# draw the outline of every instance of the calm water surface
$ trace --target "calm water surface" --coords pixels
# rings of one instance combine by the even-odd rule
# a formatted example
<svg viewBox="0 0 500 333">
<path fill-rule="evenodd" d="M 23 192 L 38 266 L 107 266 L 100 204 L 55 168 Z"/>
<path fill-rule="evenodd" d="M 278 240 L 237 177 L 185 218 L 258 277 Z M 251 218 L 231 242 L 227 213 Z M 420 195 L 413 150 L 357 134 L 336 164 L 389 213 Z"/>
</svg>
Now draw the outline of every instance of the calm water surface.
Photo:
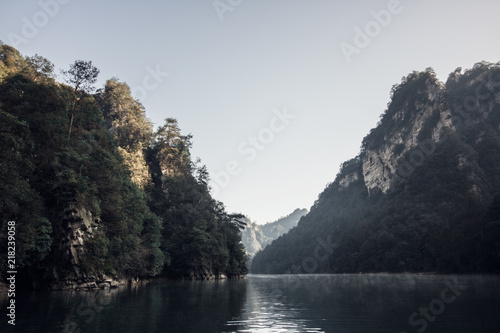
<svg viewBox="0 0 500 333">
<path fill-rule="evenodd" d="M 500 332 L 500 276 L 438 276 L 377 274 L 373 275 L 345 275 L 279 276 L 251 275 L 246 280 L 228 281 L 156 281 L 146 286 L 105 291 L 85 292 L 57 292 L 16 295 L 17 313 L 15 330 L 7 325 L 6 317 L 2 318 L 1 332 L 185 332 L 392 332 L 396 333 L 407 332 Z M 3 299 L 1 305 L 5 309 L 6 303 Z"/>
</svg>

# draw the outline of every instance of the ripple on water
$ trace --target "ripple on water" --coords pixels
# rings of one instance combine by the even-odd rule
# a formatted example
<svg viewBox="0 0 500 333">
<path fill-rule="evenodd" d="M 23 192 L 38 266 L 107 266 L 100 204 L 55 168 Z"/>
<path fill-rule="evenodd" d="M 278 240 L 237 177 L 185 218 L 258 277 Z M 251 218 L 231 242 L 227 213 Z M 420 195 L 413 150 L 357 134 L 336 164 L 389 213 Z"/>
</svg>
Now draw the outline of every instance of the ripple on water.
<svg viewBox="0 0 500 333">
<path fill-rule="evenodd" d="M 227 332 L 240 332 L 263 333 L 283 333 L 304 332 L 313 333 L 326 332 L 320 328 L 307 327 L 308 321 L 300 318 L 299 314 L 302 309 L 295 307 L 290 307 L 280 302 L 266 302 L 258 297 L 252 300 L 252 305 L 244 310 L 243 318 L 234 318 L 226 323 Z M 255 304 L 260 304 L 260 310 L 254 310 Z"/>
</svg>

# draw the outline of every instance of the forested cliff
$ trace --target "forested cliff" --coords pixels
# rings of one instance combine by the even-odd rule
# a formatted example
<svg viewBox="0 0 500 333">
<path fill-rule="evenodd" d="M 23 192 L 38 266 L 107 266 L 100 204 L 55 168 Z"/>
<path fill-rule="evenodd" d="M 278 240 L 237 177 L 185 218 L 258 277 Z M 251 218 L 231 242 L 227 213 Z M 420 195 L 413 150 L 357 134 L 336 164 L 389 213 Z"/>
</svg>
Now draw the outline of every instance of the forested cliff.
<svg viewBox="0 0 500 333">
<path fill-rule="evenodd" d="M 54 80 L 54 66 L 42 56 L 23 57 L 15 48 L 0 43 L 0 208 L 2 240 L 7 236 L 7 221 L 14 221 L 16 228 L 16 267 L 19 273 L 18 279 L 56 288 L 72 288 L 78 283 L 114 279 L 138 279 L 161 275 L 178 278 L 199 278 L 238 277 L 246 273 L 244 248 L 241 243 L 241 216 L 227 213 L 222 203 L 216 201 L 209 195 L 207 170 L 193 162 L 190 155 L 191 136 L 182 135 L 175 119 L 168 118 L 155 132 L 146 117 L 144 107 L 131 96 L 129 86 L 115 78 L 108 80 L 102 90 L 94 87 L 99 71 L 89 61 L 76 61 L 63 73 L 64 83 Z M 0 256 L 0 271 L 5 275 L 7 262 L 5 256 Z M 6 241 L 1 241 L 2 253 L 7 253 Z"/>
<path fill-rule="evenodd" d="M 353 159 L 342 164 L 335 181 L 326 187 L 306 216 L 302 218 L 297 227 L 274 242 L 253 258 L 251 273 L 330 273 L 353 272 L 500 272 L 500 64 L 479 63 L 463 73 L 461 68 L 450 74 L 446 83 L 440 82 L 431 68 L 423 72 L 413 72 L 392 88 L 391 100 L 378 125 L 363 139 L 360 154 Z"/>
</svg>

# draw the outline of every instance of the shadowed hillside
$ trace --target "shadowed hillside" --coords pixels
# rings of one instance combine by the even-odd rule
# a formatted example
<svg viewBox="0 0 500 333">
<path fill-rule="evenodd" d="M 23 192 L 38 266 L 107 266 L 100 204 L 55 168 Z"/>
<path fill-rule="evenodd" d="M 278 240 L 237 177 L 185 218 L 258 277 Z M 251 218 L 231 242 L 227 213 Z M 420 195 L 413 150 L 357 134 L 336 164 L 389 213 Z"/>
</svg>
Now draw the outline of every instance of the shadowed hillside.
<svg viewBox="0 0 500 333">
<path fill-rule="evenodd" d="M 451 272 L 500 272 L 500 64 L 479 63 L 463 73 L 460 68 L 450 75 L 446 83 L 439 82 L 431 68 L 423 72 L 413 72 L 392 88 L 391 101 L 376 127 L 363 140 L 359 155 L 342 164 L 336 179 L 324 189 L 309 212 L 296 227 L 254 257 L 251 269 L 253 273 L 330 273 L 353 272 L 417 272 L 428 271 Z"/>
</svg>

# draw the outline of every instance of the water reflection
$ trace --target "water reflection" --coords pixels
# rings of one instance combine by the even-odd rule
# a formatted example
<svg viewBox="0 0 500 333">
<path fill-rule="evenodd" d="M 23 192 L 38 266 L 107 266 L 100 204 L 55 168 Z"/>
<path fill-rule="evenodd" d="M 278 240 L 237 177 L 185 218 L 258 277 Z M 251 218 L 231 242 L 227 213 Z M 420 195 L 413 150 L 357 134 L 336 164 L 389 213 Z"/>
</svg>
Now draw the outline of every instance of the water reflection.
<svg viewBox="0 0 500 333">
<path fill-rule="evenodd" d="M 356 275 L 304 275 L 272 276 L 260 275 L 250 276 L 246 303 L 240 318 L 234 318 L 227 324 L 235 332 L 414 332 L 426 330 L 428 332 L 486 332 L 497 330 L 500 320 L 498 315 L 500 308 L 500 277 L 466 276 L 441 276 L 378 274 Z M 444 289 L 445 298 L 448 302 L 441 301 Z M 454 296 L 453 291 L 459 294 Z"/>
<path fill-rule="evenodd" d="M 7 327 L 1 332 L 52 332 L 56 333 L 83 332 L 145 332 L 223 332 L 228 318 L 239 317 L 245 301 L 247 281 L 156 281 L 146 286 L 126 287 L 105 291 L 83 291 L 22 294 L 16 295 L 17 313 L 16 327 Z M 2 307 L 6 304 L 5 300 L 0 303 Z"/>
<path fill-rule="evenodd" d="M 376 274 L 372 275 L 355 275 L 264 276 L 249 276 L 247 280 L 227 281 L 157 281 L 146 286 L 105 291 L 93 291 L 37 293 L 16 295 L 17 316 L 15 329 L 1 322 L 2 332 L 51 332 L 55 333 L 66 332 L 239 332 L 409 332 L 423 331 L 428 332 L 496 332 L 500 326 L 500 277 L 476 276 L 437 276 Z M 0 306 L 6 306 L 5 300 L 0 300 Z"/>
<path fill-rule="evenodd" d="M 324 332 L 319 328 L 310 327 L 307 319 L 300 314 L 306 310 L 300 303 L 289 303 L 283 293 L 284 287 L 283 282 L 287 281 L 287 278 L 272 276 L 250 276 L 246 302 L 245 302 L 241 317 L 228 321 L 227 327 L 227 332 L 260 332 L 264 333 L 283 332 Z"/>
<path fill-rule="evenodd" d="M 67 291 L 27 293 L 16 292 L 16 323 L 15 327 L 10 325 L 4 329 L 7 332 L 85 332 L 81 329 L 89 324 L 93 323 L 106 306 L 115 302 L 119 295 L 125 290 L 121 289 L 90 291 Z M 3 307 L 7 300 L 3 299 L 1 303 Z"/>
<path fill-rule="evenodd" d="M 148 286 L 121 294 L 119 298 L 105 309 L 89 332 L 213 332 L 222 332 L 228 318 L 239 316 L 246 296 L 247 281 L 158 281 Z"/>
</svg>

